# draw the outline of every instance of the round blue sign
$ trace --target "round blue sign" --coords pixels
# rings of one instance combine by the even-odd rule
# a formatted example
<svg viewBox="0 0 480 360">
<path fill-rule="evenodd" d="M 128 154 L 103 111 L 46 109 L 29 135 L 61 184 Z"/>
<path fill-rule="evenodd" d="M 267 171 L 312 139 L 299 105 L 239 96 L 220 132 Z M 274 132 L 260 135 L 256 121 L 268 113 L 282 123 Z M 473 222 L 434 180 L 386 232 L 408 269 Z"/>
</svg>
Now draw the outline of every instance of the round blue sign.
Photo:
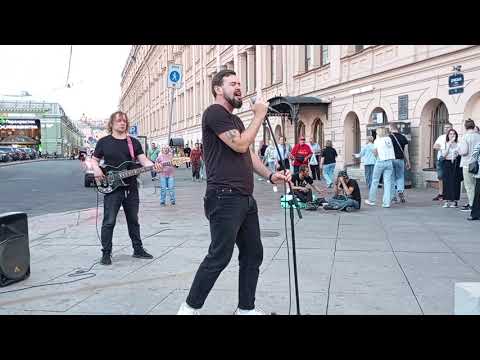
<svg viewBox="0 0 480 360">
<path fill-rule="evenodd" d="M 172 82 L 176 82 L 179 81 L 180 77 L 180 76 L 179 72 L 174 70 L 174 71 L 171 72 L 169 77 Z"/>
</svg>

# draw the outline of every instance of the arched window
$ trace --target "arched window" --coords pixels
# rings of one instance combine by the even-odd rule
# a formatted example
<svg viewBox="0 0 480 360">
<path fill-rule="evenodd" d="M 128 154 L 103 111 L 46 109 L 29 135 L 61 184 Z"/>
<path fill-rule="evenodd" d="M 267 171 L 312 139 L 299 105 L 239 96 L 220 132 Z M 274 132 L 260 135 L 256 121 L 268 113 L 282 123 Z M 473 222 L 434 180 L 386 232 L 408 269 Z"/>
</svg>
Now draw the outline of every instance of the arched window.
<svg viewBox="0 0 480 360">
<path fill-rule="evenodd" d="M 305 128 L 305 124 L 301 121 L 299 121 L 298 124 L 298 129 L 297 127 L 298 134 L 298 138 L 303 137 L 301 136 L 305 137 L 305 132 L 306 134 Z"/>
<path fill-rule="evenodd" d="M 323 124 L 321 120 L 320 119 L 316 119 L 314 122 L 313 131 L 313 135 L 314 141 L 318 143 L 322 149 L 324 146 L 324 140 Z"/>
<path fill-rule="evenodd" d="M 436 107 L 433 112 L 431 122 L 431 141 L 430 148 L 433 148 L 434 143 L 439 136 L 443 134 L 444 130 L 444 126 L 449 123 L 449 117 L 448 110 L 443 102 L 440 102 Z M 437 157 L 437 150 L 435 150 L 434 155 L 431 159 L 431 166 L 436 168 L 436 161 L 434 161 Z"/>
<path fill-rule="evenodd" d="M 368 121 L 372 124 L 387 124 L 388 122 L 387 114 L 386 113 L 383 108 L 379 107 L 376 107 L 372 112 L 370 116 L 370 121 Z"/>
</svg>

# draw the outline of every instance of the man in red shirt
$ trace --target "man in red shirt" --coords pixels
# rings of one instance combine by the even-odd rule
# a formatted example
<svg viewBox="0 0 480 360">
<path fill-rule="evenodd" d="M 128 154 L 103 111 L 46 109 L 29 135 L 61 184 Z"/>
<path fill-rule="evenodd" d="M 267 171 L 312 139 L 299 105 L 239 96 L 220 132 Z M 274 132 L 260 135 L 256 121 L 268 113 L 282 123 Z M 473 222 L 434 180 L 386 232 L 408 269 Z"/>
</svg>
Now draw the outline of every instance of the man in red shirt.
<svg viewBox="0 0 480 360">
<path fill-rule="evenodd" d="M 307 165 L 308 167 L 309 160 L 313 153 L 309 145 L 305 143 L 305 137 L 300 135 L 299 143 L 294 146 L 292 150 L 289 158 L 293 161 L 294 171 L 295 174 L 299 172 L 299 167 L 302 165 Z"/>
</svg>

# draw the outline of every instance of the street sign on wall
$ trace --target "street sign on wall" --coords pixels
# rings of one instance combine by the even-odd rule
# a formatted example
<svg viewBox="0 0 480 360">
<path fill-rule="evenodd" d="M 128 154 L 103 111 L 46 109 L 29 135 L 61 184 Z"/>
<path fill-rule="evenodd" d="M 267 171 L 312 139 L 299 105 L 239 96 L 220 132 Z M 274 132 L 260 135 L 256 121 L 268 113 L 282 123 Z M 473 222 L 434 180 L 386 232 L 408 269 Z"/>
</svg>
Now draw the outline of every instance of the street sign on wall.
<svg viewBox="0 0 480 360">
<path fill-rule="evenodd" d="M 175 64 L 171 64 L 168 66 L 167 83 L 167 87 L 170 88 L 181 88 L 182 84 L 183 71 L 182 70 L 182 65 Z"/>
<path fill-rule="evenodd" d="M 462 87 L 457 87 L 459 88 L 455 88 L 449 89 L 449 95 L 458 94 L 463 93 L 464 92 L 464 88 Z"/>
<path fill-rule="evenodd" d="M 464 75 L 460 73 L 459 73 L 449 76 L 449 86 L 450 88 L 459 87 L 464 85 Z"/>
<path fill-rule="evenodd" d="M 449 95 L 458 94 L 463 93 L 464 91 L 463 84 L 464 86 L 464 75 L 461 73 L 457 72 L 449 76 L 448 80 L 449 84 Z"/>
<path fill-rule="evenodd" d="M 129 128 L 129 135 L 134 136 L 138 136 L 138 126 L 136 125 L 134 125 Z"/>
<path fill-rule="evenodd" d="M 407 120 L 408 118 L 408 95 L 403 95 L 398 97 L 398 120 Z"/>
</svg>

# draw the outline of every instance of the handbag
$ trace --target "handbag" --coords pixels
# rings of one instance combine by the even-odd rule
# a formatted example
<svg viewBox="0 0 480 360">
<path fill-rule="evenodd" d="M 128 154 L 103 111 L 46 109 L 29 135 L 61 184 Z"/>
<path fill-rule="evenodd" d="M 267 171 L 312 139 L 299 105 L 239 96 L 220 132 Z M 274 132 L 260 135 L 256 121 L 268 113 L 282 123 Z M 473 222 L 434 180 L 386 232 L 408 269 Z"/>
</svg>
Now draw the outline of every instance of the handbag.
<svg viewBox="0 0 480 360">
<path fill-rule="evenodd" d="M 477 175 L 479 171 L 479 163 L 476 159 L 474 162 L 469 163 L 468 168 L 468 172 L 472 174 Z"/>
</svg>

